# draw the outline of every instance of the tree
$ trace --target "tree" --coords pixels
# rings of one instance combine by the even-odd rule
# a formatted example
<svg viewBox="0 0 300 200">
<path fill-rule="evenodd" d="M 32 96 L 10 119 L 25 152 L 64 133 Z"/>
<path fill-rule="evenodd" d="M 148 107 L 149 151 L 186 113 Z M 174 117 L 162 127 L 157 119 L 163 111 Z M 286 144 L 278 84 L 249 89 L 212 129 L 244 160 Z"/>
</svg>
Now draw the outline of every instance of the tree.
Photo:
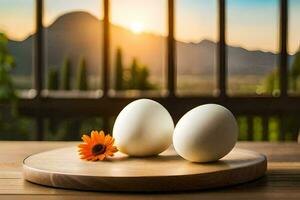
<svg viewBox="0 0 300 200">
<path fill-rule="evenodd" d="M 82 90 L 83 91 L 88 90 L 87 75 L 87 73 L 86 62 L 84 58 L 81 58 L 78 66 L 77 75 L 77 88 L 78 90 Z"/>
<path fill-rule="evenodd" d="M 59 88 L 59 75 L 58 70 L 53 67 L 49 69 L 48 76 L 48 82 L 47 86 L 48 90 L 58 90 Z"/>
<path fill-rule="evenodd" d="M 115 85 L 115 90 L 122 90 L 124 89 L 123 70 L 122 53 L 122 52 L 120 48 L 117 49 L 116 58 L 115 68 L 116 72 Z"/>
<path fill-rule="evenodd" d="M 17 98 L 16 92 L 10 73 L 13 68 L 15 67 L 15 63 L 13 58 L 10 54 L 7 47 L 8 41 L 8 39 L 5 34 L 1 33 L 0 34 L 0 100 L 5 100 L 9 101 L 14 100 Z"/>
<path fill-rule="evenodd" d="M 136 58 L 134 58 L 131 65 L 130 70 L 130 76 L 129 85 L 130 89 L 138 89 L 138 63 Z"/>
<path fill-rule="evenodd" d="M 138 79 L 138 81 L 137 88 L 141 90 L 147 90 L 152 88 L 151 85 L 148 80 L 149 78 L 149 71 L 147 67 L 148 66 L 143 66 L 139 68 Z"/>
<path fill-rule="evenodd" d="M 270 93 L 275 96 L 279 94 L 276 93 L 279 93 L 280 89 L 279 74 L 278 70 L 277 68 L 273 70 L 267 77 L 265 81 L 265 88 L 266 92 Z"/>
<path fill-rule="evenodd" d="M 153 89 L 155 88 L 149 81 L 149 76 L 150 74 L 147 66 L 145 65 L 141 65 L 136 58 L 134 58 L 131 65 L 130 70 L 129 68 L 130 73 L 130 77 L 128 81 L 128 89 L 145 90 Z"/>
<path fill-rule="evenodd" d="M 300 75 L 300 49 L 295 55 L 295 56 L 291 69 L 290 74 L 291 78 L 291 82 L 292 88 L 295 92 L 297 89 L 297 80 L 299 79 Z"/>
<path fill-rule="evenodd" d="M 25 140 L 30 138 L 30 131 L 27 130 L 30 129 L 30 124 L 31 124 L 29 120 L 24 118 L 19 118 L 17 107 L 17 103 L 18 98 L 16 90 L 11 75 L 11 70 L 16 66 L 14 61 L 14 57 L 10 53 L 7 46 L 8 44 L 8 38 L 4 33 L 0 33 L 0 101 L 4 101 L 8 106 L 0 107 L 0 140 Z"/>
<path fill-rule="evenodd" d="M 61 69 L 62 70 L 61 73 L 61 89 L 64 90 L 70 90 L 71 88 L 71 62 L 69 58 L 67 57 L 66 57 L 63 63 L 63 65 Z"/>
</svg>

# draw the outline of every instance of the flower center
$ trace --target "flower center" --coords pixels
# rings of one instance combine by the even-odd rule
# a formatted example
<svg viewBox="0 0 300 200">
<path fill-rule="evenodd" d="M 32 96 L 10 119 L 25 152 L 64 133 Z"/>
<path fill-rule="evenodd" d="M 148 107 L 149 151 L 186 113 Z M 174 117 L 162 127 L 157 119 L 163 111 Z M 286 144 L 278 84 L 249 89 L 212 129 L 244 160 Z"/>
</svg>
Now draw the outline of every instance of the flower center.
<svg viewBox="0 0 300 200">
<path fill-rule="evenodd" d="M 92 152 L 94 155 L 98 155 L 103 153 L 105 150 L 105 146 L 101 144 L 99 144 L 95 145 L 92 149 Z"/>
</svg>

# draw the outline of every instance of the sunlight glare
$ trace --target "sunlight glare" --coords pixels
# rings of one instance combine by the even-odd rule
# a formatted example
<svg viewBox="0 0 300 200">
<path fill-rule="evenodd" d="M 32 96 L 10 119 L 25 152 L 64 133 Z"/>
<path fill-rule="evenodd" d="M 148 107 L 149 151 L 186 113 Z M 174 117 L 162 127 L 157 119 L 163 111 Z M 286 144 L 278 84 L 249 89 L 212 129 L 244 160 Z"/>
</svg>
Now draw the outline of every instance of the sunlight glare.
<svg viewBox="0 0 300 200">
<path fill-rule="evenodd" d="M 130 27 L 131 31 L 137 34 L 142 32 L 144 28 L 142 23 L 138 22 L 133 22 Z"/>
</svg>

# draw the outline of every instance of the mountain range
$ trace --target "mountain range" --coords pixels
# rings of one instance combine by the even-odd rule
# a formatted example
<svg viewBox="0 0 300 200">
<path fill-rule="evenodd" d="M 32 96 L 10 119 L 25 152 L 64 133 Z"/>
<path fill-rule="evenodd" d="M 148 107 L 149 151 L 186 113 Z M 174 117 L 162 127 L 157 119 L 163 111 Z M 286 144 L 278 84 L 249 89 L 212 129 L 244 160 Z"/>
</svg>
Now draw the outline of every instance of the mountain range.
<svg viewBox="0 0 300 200">
<path fill-rule="evenodd" d="M 102 21 L 90 14 L 85 12 L 71 12 L 58 17 L 52 24 L 45 28 L 45 46 L 47 68 L 52 67 L 58 68 L 62 65 L 64 58 L 69 57 L 72 63 L 73 73 L 81 56 L 86 59 L 89 74 L 98 75 L 101 73 L 102 58 L 102 45 L 103 38 Z M 149 33 L 142 33 L 136 34 L 129 30 L 119 26 L 111 24 L 110 26 L 111 36 L 110 60 L 113 67 L 115 60 L 115 55 L 117 48 L 121 48 L 123 53 L 123 58 L 125 66 L 129 66 L 133 58 L 137 58 L 140 63 L 148 66 L 152 75 L 160 75 L 164 73 L 166 62 L 166 38 L 162 36 Z M 214 72 L 216 68 L 217 43 L 209 40 L 203 40 L 198 43 L 187 43 L 176 40 L 177 50 L 177 68 L 178 74 L 193 74 L 197 75 L 204 74 L 210 74 Z M 256 51 L 252 51 L 239 47 L 228 46 L 228 73 L 234 75 L 263 75 L 271 72 L 274 67 L 277 66 L 278 55 L 270 52 Z M 34 34 L 22 41 L 14 41 L 10 40 L 8 46 L 10 51 L 15 57 L 17 66 L 13 72 L 16 75 L 26 76 L 31 74 L 32 70 L 33 55 L 32 51 L 34 42 Z"/>
</svg>

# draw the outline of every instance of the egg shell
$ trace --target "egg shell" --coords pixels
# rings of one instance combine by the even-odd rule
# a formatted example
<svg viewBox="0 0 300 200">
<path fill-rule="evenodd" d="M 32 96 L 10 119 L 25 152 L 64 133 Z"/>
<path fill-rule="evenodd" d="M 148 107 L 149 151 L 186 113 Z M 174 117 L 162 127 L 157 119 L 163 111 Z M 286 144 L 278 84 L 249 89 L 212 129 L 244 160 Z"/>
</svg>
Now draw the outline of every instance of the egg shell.
<svg viewBox="0 0 300 200">
<path fill-rule="evenodd" d="M 215 104 L 207 104 L 205 105 L 199 106 L 189 111 L 180 119 L 175 128 L 173 136 L 173 142 L 176 152 L 183 158 L 192 162 L 209 162 L 216 161 L 223 157 L 232 150 L 236 143 L 238 135 L 238 126 L 235 118 L 231 112 L 225 107 Z"/>
<path fill-rule="evenodd" d="M 120 151 L 127 154 L 131 156 L 135 156 L 139 157 L 156 155 L 162 152 L 168 148 L 172 142 L 172 137 L 174 129 L 174 124 L 171 116 L 167 110 L 163 106 L 157 102 L 149 99 L 139 99 L 128 104 L 119 114 L 114 124 L 113 131 L 113 136 L 114 136 L 116 145 Z"/>
</svg>

